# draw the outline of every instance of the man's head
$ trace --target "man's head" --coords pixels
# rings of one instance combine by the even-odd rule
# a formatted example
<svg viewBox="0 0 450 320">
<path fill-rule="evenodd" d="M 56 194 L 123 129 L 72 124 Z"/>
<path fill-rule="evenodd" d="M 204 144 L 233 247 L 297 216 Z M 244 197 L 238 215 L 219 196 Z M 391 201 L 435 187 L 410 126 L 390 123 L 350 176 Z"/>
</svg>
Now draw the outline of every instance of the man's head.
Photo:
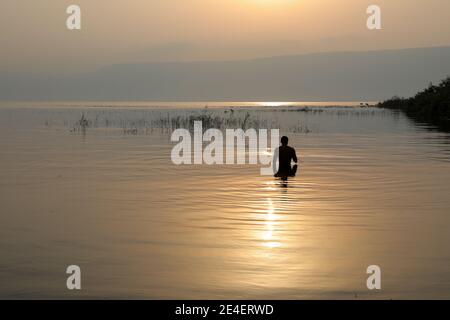
<svg viewBox="0 0 450 320">
<path fill-rule="evenodd" d="M 289 140 L 287 136 L 283 136 L 281 139 L 281 142 L 282 146 L 287 146 L 288 144 L 288 143 Z"/>
</svg>

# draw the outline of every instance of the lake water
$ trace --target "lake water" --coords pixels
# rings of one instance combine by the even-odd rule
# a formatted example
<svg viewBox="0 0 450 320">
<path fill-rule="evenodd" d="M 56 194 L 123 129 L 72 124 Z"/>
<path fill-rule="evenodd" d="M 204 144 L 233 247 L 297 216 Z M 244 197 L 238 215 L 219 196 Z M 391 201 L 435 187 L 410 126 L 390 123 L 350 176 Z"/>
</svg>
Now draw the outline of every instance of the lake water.
<svg viewBox="0 0 450 320">
<path fill-rule="evenodd" d="M 196 105 L 130 105 L 122 104 L 90 106 L 69 104 L 53 105 L 2 105 L 0 113 L 0 299 L 51 298 L 240 299 L 375 299 L 450 298 L 450 193 L 450 135 L 414 123 L 402 114 L 378 108 L 302 106 L 287 104 L 210 104 L 207 109 Z M 298 175 L 286 182 L 260 175 L 259 165 L 175 166 L 171 161 L 170 131 L 187 119 L 204 115 L 238 124 L 248 116 L 248 125 L 263 128 L 277 128 L 289 137 L 301 159 Z M 69 291 L 66 287 L 66 267 L 77 264 L 82 269 L 82 291 Z M 368 291 L 366 268 L 376 264 L 382 269 L 382 290 Z M 83 113 L 90 126 L 84 130 L 76 126 Z"/>
</svg>

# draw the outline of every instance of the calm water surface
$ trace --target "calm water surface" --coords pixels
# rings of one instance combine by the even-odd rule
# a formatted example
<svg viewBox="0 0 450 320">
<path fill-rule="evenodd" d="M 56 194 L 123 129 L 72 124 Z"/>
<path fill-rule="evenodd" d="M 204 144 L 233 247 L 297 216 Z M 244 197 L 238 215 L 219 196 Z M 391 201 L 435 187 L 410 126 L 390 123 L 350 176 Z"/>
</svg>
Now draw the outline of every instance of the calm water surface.
<svg viewBox="0 0 450 320">
<path fill-rule="evenodd" d="M 0 297 L 10 299 L 33 298 L 178 298 L 223 299 L 233 298 L 272 299 L 349 299 L 450 298 L 450 196 L 450 135 L 418 126 L 400 114 L 385 110 L 337 107 L 290 111 L 280 104 L 277 108 L 259 107 L 239 108 L 234 111 L 219 107 L 208 110 L 131 107 L 50 107 L 3 106 L 0 111 Z M 285 182 L 259 174 L 259 166 L 174 166 L 171 161 L 170 125 L 165 120 L 207 112 L 222 118 L 243 117 L 249 112 L 253 125 L 281 128 L 281 134 L 288 134 L 301 159 L 298 177 Z M 67 291 L 65 268 L 72 263 L 82 268 L 82 291 Z M 382 291 L 372 292 L 366 288 L 366 267 L 378 264 L 382 269 Z M 86 131 L 73 130 L 82 113 L 92 122 Z"/>
</svg>

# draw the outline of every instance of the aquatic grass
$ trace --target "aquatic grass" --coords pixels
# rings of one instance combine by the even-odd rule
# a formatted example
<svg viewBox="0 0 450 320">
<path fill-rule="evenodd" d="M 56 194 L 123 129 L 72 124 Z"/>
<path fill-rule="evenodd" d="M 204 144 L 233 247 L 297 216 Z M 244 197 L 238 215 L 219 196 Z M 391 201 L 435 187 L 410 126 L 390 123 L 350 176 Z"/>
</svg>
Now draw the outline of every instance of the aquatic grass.
<svg viewBox="0 0 450 320">
<path fill-rule="evenodd" d="M 87 128 L 91 127 L 92 123 L 92 121 L 86 118 L 84 113 L 82 113 L 81 116 L 81 118 L 77 121 L 73 127 L 72 131 L 75 132 L 81 132 L 85 133 Z"/>
<path fill-rule="evenodd" d="M 84 133 L 88 130 L 98 129 L 115 131 L 119 130 L 123 135 L 148 135 L 156 133 L 169 134 L 180 127 L 193 131 L 195 121 L 202 121 L 203 131 L 214 127 L 221 130 L 230 129 L 279 129 L 287 133 L 297 133 L 307 134 L 313 132 L 318 133 L 318 126 L 314 125 L 315 117 L 325 113 L 329 116 L 344 117 L 350 116 L 355 117 L 367 117 L 383 111 L 378 108 L 363 108 L 353 107 L 349 108 L 335 107 L 280 107 L 243 108 L 231 108 L 179 109 L 148 109 L 142 108 L 138 109 L 114 108 L 84 108 L 80 117 L 80 110 L 74 109 L 55 111 L 55 117 L 44 119 L 46 127 L 69 127 L 71 132 L 80 132 Z"/>
</svg>

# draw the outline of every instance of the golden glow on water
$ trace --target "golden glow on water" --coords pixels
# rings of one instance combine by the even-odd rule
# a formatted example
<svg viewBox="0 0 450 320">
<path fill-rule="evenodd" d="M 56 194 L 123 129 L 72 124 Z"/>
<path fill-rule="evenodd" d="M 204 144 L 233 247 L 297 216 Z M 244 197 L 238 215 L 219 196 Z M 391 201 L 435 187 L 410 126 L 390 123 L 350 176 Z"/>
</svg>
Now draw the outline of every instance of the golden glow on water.
<svg viewBox="0 0 450 320">
<path fill-rule="evenodd" d="M 262 102 L 257 104 L 261 105 L 259 106 L 268 107 L 277 107 L 293 105 L 296 104 L 293 102 Z"/>
<path fill-rule="evenodd" d="M 366 116 L 348 107 L 337 114 L 327 110 L 319 113 L 263 112 L 258 116 L 279 120 L 285 125 L 306 118 L 313 131 L 307 134 L 288 133 L 292 145 L 296 147 L 301 160 L 297 177 L 284 181 L 260 174 L 260 166 L 174 166 L 169 161 L 172 144 L 164 133 L 124 135 L 115 131 L 90 130 L 84 135 L 58 128 L 7 129 L 13 119 L 23 119 L 27 112 L 50 120 L 54 111 L 0 110 L 1 114 L 0 171 L 0 251 L 2 255 L 0 267 L 7 274 L 0 290 L 0 296 L 24 294 L 33 297 L 68 297 L 69 293 L 60 286 L 60 266 L 82 260 L 89 286 L 80 293 L 84 297 L 113 297 L 209 299 L 247 298 L 252 299 L 345 298 L 374 298 L 449 297 L 448 289 L 440 279 L 450 279 L 448 267 L 450 233 L 448 186 L 450 171 L 450 153 L 447 137 L 434 132 L 414 130 L 406 119 L 373 110 Z M 365 289 L 366 267 L 377 263 L 388 271 L 383 291 L 377 295 Z M 134 111 L 98 111 L 103 117 L 109 112 L 121 119 L 133 116 Z M 33 272 L 24 278 L 23 258 L 33 262 Z M 68 110 L 59 109 L 56 114 L 59 118 Z M 72 112 L 77 120 L 80 113 L 77 109 Z"/>
<path fill-rule="evenodd" d="M 275 211 L 272 200 L 268 198 L 267 203 L 268 201 L 267 208 L 267 212 L 265 215 L 265 228 L 262 234 L 263 245 L 266 247 L 271 248 L 276 248 L 281 246 L 280 238 L 279 240 L 276 235 L 276 233 L 274 236 L 274 230 L 277 223 L 276 221 L 277 217 Z"/>
</svg>

